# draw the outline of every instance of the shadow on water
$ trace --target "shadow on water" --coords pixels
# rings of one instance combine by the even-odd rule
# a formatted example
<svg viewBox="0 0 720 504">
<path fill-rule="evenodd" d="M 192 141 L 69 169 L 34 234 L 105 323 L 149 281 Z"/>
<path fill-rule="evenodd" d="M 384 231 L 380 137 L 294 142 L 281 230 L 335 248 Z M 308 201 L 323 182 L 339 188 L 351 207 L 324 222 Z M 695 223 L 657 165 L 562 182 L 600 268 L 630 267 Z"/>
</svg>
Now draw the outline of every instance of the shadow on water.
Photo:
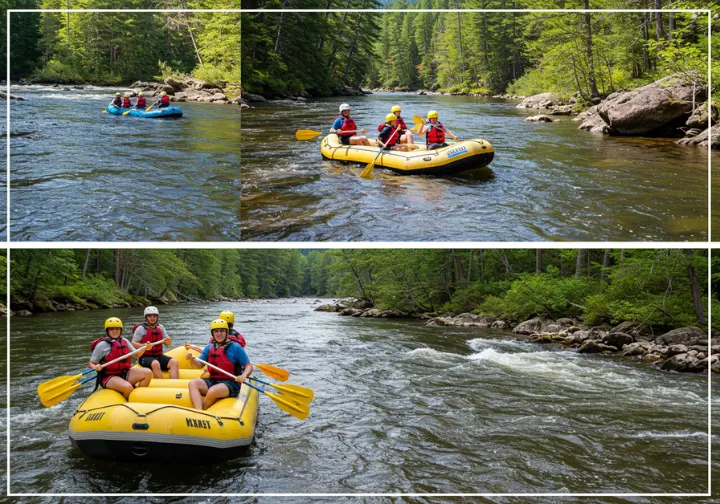
<svg viewBox="0 0 720 504">
<path fill-rule="evenodd" d="M 28 134 L 16 135 L 11 139 L 12 225 L 14 240 L 148 241 L 153 240 L 223 241 L 240 239 L 240 202 L 237 196 L 240 185 L 240 107 L 189 103 L 180 103 L 185 115 L 180 119 L 148 119 L 114 116 L 101 113 L 115 90 L 100 88 L 80 89 L 22 86 L 13 91 L 27 99 L 11 105 L 11 131 Z"/>
<path fill-rule="evenodd" d="M 606 137 L 577 130 L 578 124 L 567 117 L 558 117 L 553 124 L 527 123 L 524 118 L 537 112 L 515 108 L 515 103 L 481 98 L 378 93 L 367 97 L 310 100 L 289 105 L 262 104 L 243 111 L 242 219 L 244 240 L 400 240 L 415 241 L 448 240 L 456 241 L 555 240 L 707 240 L 707 154 L 703 149 L 679 147 L 671 139 Z M 494 144 L 497 156 L 488 168 L 475 170 L 451 178 L 403 177 L 377 168 L 369 181 L 358 178 L 363 166 L 321 160 L 318 139 L 306 143 L 293 140 L 296 129 L 328 130 L 340 102 L 351 101 L 355 121 L 373 137 L 377 123 L 394 102 L 402 104 L 406 118 L 437 108 L 446 126 L 463 138 L 482 137 Z"/>
<path fill-rule="evenodd" d="M 514 339 L 509 332 L 474 328 L 430 327 L 419 321 L 355 318 L 313 311 L 311 300 L 198 304 L 161 307 L 161 317 L 175 343 L 207 341 L 207 323 L 222 309 L 236 312 L 239 329 L 247 336 L 249 358 L 291 370 L 291 382 L 312 388 L 316 393 L 309 418 L 302 423 L 263 398 L 255 440 L 247 455 L 217 466 L 101 463 L 89 459 L 70 447 L 66 429 L 72 413 L 89 389 L 50 409 L 41 408 L 35 395 L 36 384 L 86 366 L 90 342 L 110 313 L 130 324 L 141 316 L 138 308 L 14 317 L 11 340 L 12 364 L 12 489 L 16 492 L 348 492 L 428 492 L 433 493 L 518 492 L 702 492 L 707 480 L 707 377 L 667 373 L 623 358 L 590 356 Z M 54 358 L 37 360 L 38 346 Z M 510 502 L 504 498 L 493 498 L 491 502 Z M 404 500 L 431 503 L 434 499 Z"/>
</svg>

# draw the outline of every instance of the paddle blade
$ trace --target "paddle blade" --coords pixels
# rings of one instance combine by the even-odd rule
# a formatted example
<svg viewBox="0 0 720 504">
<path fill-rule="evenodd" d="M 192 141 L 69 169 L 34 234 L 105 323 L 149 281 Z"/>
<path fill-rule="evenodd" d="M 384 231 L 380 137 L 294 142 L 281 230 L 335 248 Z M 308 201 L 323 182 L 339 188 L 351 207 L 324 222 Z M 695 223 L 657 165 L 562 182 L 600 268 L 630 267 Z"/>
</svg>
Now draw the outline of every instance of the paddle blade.
<svg viewBox="0 0 720 504">
<path fill-rule="evenodd" d="M 266 364 L 262 364 L 252 363 L 253 367 L 258 369 L 266 375 L 271 378 L 275 379 L 275 380 L 284 382 L 288 380 L 290 375 L 288 371 L 278 367 Z"/>
<path fill-rule="evenodd" d="M 272 385 L 272 387 L 288 397 L 289 398 L 302 403 L 309 405 L 314 398 L 314 392 L 308 388 L 290 384 L 278 385 Z"/>
<path fill-rule="evenodd" d="M 64 376 L 58 377 L 40 384 L 37 388 L 37 392 L 40 397 L 47 396 L 53 395 L 58 389 L 67 387 L 82 377 L 82 373 L 74 376 Z"/>
<path fill-rule="evenodd" d="M 297 131 L 296 132 L 296 140 L 310 140 L 315 138 L 321 135 L 322 133 L 323 132 L 312 130 L 299 130 Z"/>
<path fill-rule="evenodd" d="M 74 391 L 82 385 L 82 383 L 77 383 L 71 386 L 54 391 L 50 395 L 46 396 L 40 396 L 41 403 L 46 407 L 50 407 L 55 405 L 63 401 L 69 397 Z"/>
<path fill-rule="evenodd" d="M 148 112 L 153 108 L 154 104 L 152 105 L 151 105 L 144 110 L 147 112 Z"/>
<path fill-rule="evenodd" d="M 128 110 L 122 113 L 124 114 L 121 115 L 126 116 L 131 112 L 131 108 L 130 110 Z"/>
<path fill-rule="evenodd" d="M 301 420 L 306 419 L 309 414 L 309 407 L 305 404 L 267 392 L 263 393 L 274 401 L 277 406 L 282 410 Z"/>
<path fill-rule="evenodd" d="M 367 165 L 363 171 L 360 176 L 363 178 L 365 178 L 369 177 L 372 172 L 374 168 L 375 163 L 374 159 L 372 162 Z"/>
</svg>

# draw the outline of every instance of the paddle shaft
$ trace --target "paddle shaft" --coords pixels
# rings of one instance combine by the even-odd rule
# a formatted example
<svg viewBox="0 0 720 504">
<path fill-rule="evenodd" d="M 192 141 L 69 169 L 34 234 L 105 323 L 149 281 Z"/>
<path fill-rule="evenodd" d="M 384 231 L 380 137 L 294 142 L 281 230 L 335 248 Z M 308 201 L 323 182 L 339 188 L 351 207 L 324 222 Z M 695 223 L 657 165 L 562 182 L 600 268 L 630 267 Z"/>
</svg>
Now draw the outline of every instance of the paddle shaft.
<svg viewBox="0 0 720 504">
<path fill-rule="evenodd" d="M 106 363 L 101 364 L 101 369 L 105 368 L 105 367 L 115 363 L 128 357 L 134 355 L 134 354 L 144 350 L 146 347 L 144 346 L 131 352 Z M 163 339 L 159 341 L 155 342 L 150 346 L 154 346 L 160 343 L 163 343 Z M 91 368 L 91 370 L 96 370 L 92 368 Z"/>
<path fill-rule="evenodd" d="M 198 358 L 195 358 L 195 360 L 204 364 L 209 367 L 214 369 L 236 380 L 237 377 L 231 373 L 228 372 L 218 367 Z"/>
</svg>

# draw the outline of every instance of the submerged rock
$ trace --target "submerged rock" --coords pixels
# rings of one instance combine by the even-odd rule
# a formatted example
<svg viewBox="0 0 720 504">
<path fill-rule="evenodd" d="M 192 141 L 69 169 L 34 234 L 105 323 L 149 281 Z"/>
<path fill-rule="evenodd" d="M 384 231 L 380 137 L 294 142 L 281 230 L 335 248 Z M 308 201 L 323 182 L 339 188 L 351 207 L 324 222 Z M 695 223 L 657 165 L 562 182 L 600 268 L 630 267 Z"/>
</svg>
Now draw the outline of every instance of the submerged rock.
<svg viewBox="0 0 720 504">
<path fill-rule="evenodd" d="M 554 120 L 547 115 L 541 114 L 540 115 L 532 116 L 525 118 L 525 121 L 532 122 L 539 122 L 552 123 L 553 121 Z"/>
</svg>

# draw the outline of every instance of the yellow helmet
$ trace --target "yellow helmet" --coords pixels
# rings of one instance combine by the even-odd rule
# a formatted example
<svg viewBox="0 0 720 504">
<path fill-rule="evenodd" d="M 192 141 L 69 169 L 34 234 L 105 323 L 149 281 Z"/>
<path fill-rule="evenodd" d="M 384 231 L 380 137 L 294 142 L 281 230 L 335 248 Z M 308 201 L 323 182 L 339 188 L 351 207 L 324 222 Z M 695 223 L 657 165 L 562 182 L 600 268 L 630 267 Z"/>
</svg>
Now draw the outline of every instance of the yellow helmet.
<svg viewBox="0 0 720 504">
<path fill-rule="evenodd" d="M 216 319 L 211 322 L 210 327 L 210 331 L 212 336 L 214 330 L 217 329 L 223 329 L 227 330 L 229 329 L 227 321 L 222 319 Z"/>
<path fill-rule="evenodd" d="M 229 311 L 224 311 L 219 314 L 219 319 L 221 319 L 225 320 L 228 324 L 233 324 L 233 326 L 235 322 L 235 318 L 233 313 Z"/>
<path fill-rule="evenodd" d="M 386 122 L 390 122 L 398 119 L 394 113 L 388 113 L 385 118 Z"/>
<path fill-rule="evenodd" d="M 125 98 L 129 98 L 130 97 L 130 93 L 125 93 L 124 96 Z"/>
<path fill-rule="evenodd" d="M 121 93 L 120 92 L 116 92 L 115 96 L 120 97 L 121 95 Z"/>
<path fill-rule="evenodd" d="M 162 91 L 161 94 L 161 96 L 165 96 L 167 95 L 166 91 Z"/>
<path fill-rule="evenodd" d="M 122 321 L 119 318 L 115 317 L 109 317 L 105 322 L 104 326 L 106 331 L 111 328 L 120 328 L 122 331 L 123 325 Z"/>
<path fill-rule="evenodd" d="M 139 97 L 143 97 L 144 96 L 144 92 L 139 92 L 138 95 Z"/>
<path fill-rule="evenodd" d="M 398 105 L 396 105 L 391 108 L 391 111 L 393 114 L 397 112 L 401 112 L 401 107 Z"/>
<path fill-rule="evenodd" d="M 433 118 L 437 119 L 439 116 L 438 117 L 438 112 L 434 110 L 432 110 L 428 112 L 428 119 L 432 119 Z"/>
</svg>

